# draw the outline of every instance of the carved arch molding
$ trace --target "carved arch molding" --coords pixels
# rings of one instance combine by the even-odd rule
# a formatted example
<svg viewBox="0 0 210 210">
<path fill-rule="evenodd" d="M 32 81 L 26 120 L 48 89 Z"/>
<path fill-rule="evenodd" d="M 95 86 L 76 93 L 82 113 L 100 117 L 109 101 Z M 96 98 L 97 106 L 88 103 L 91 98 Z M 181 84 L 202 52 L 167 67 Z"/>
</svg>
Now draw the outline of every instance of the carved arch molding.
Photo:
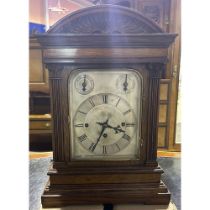
<svg viewBox="0 0 210 210">
<path fill-rule="evenodd" d="M 163 30 L 154 22 L 147 18 L 142 14 L 131 9 L 119 6 L 109 5 L 100 5 L 79 10 L 66 16 L 51 27 L 48 31 L 48 33 L 65 34 L 125 34 L 132 34 L 153 33 L 163 33 Z"/>
</svg>

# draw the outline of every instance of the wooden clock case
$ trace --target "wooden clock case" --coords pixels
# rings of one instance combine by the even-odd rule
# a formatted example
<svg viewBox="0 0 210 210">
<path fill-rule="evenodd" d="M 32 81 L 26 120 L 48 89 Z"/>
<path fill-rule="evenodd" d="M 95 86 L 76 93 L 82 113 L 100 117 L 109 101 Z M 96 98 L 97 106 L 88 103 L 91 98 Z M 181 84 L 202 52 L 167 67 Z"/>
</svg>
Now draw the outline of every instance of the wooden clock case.
<svg viewBox="0 0 210 210">
<path fill-rule="evenodd" d="M 170 34 L 166 33 L 154 22 L 137 12 L 120 6 L 102 5 L 80 10 L 69 15 L 60 20 L 45 34 L 37 35 L 38 40 L 44 49 L 44 62 L 49 71 L 49 82 L 50 86 L 51 100 L 53 135 L 53 157 L 52 166 L 49 170 L 48 174 L 50 178 L 42 197 L 42 203 L 43 207 L 57 207 L 75 204 L 91 204 L 110 203 L 114 204 L 127 203 L 162 204 L 168 204 L 170 200 L 170 194 L 163 182 L 161 180 L 161 175 L 163 171 L 158 165 L 156 160 L 157 156 L 157 120 L 158 112 L 159 80 L 165 69 L 169 45 L 174 41 L 176 34 Z M 140 72 L 143 78 L 142 116 L 141 125 L 142 135 L 140 141 L 140 149 L 141 153 L 138 160 L 116 161 L 76 161 L 71 159 L 70 131 L 69 127 L 68 80 L 72 70 L 79 69 L 108 69 L 110 68 L 121 68 L 134 69 Z"/>
</svg>

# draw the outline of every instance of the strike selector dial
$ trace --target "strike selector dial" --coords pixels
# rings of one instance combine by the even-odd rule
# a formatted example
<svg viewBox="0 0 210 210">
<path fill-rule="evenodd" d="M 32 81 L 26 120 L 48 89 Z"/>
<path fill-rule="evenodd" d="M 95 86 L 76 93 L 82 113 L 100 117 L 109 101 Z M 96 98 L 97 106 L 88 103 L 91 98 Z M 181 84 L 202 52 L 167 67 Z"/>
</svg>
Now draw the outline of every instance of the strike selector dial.
<svg viewBox="0 0 210 210">
<path fill-rule="evenodd" d="M 133 76 L 129 74 L 124 74 L 120 75 L 118 79 L 117 78 L 117 82 L 116 85 L 118 90 L 120 90 L 120 92 L 125 93 L 129 93 L 133 90 L 135 86 L 135 82 Z"/>
<path fill-rule="evenodd" d="M 85 95 L 89 93 L 93 90 L 94 86 L 94 84 L 93 79 L 89 76 L 85 74 L 81 75 L 79 75 L 75 81 L 75 87 L 78 92 L 83 95 Z"/>
</svg>

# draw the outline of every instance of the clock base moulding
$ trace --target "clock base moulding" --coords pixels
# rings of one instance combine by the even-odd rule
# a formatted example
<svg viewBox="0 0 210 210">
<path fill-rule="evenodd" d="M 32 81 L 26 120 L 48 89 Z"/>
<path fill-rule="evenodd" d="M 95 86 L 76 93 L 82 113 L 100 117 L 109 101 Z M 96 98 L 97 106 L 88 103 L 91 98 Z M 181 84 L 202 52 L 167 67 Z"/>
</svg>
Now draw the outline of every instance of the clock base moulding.
<svg viewBox="0 0 210 210">
<path fill-rule="evenodd" d="M 59 207 L 71 205 L 84 204 L 104 204 L 108 203 L 117 204 L 126 204 L 133 203 L 137 204 L 160 205 L 167 205 L 170 200 L 170 193 L 167 189 L 164 183 L 160 181 L 160 177 L 163 172 L 163 170 L 158 166 L 154 168 L 148 167 L 132 168 L 130 171 L 120 167 L 113 172 L 114 168 L 112 169 L 101 168 L 100 172 L 96 172 L 93 168 L 81 168 L 77 170 L 67 171 L 62 169 L 58 170 L 51 168 L 47 174 L 50 175 L 50 179 L 41 198 L 43 207 Z"/>
</svg>

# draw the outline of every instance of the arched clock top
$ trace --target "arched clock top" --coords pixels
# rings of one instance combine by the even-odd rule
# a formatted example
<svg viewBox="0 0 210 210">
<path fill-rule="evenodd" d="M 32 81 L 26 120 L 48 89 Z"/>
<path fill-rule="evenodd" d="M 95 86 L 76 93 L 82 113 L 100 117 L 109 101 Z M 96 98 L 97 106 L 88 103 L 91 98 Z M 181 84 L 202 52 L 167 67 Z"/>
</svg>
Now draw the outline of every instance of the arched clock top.
<svg viewBox="0 0 210 210">
<path fill-rule="evenodd" d="M 94 6 L 79 10 L 70 14 L 66 16 L 60 20 L 49 29 L 47 33 L 60 34 L 64 33 L 67 34 L 102 34 L 106 35 L 115 34 L 130 34 L 159 33 L 163 33 L 163 31 L 157 24 L 140 13 L 130 9 L 121 6 L 105 5 L 101 5 L 99 6 Z"/>
<path fill-rule="evenodd" d="M 140 13 L 125 7 L 113 5 L 100 5 L 79 10 L 66 16 L 55 24 L 45 33 L 36 35 L 36 37 L 41 45 L 44 49 L 44 63 L 73 63 L 81 61 L 87 62 L 87 59 L 92 62 L 100 63 L 125 62 L 148 62 L 164 62 L 167 60 L 168 48 L 175 38 L 176 34 L 165 33 L 157 24 Z M 127 50 L 121 49 L 126 48 Z"/>
</svg>

